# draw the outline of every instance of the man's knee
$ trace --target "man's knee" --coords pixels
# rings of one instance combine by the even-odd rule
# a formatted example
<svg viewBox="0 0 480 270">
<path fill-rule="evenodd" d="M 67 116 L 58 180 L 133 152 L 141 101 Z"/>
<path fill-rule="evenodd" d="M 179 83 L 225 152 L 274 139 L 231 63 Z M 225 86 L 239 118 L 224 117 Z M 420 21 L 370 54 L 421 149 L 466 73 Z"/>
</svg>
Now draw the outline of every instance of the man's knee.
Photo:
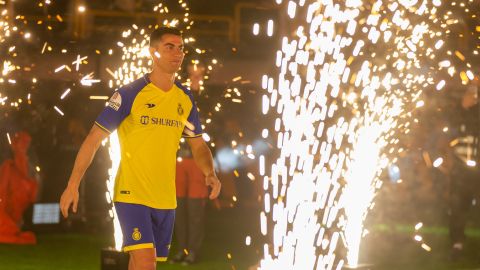
<svg viewBox="0 0 480 270">
<path fill-rule="evenodd" d="M 142 249 L 138 250 L 130 251 L 130 260 L 132 260 L 134 268 L 133 270 L 155 270 L 156 268 L 156 260 L 155 249 Z"/>
</svg>

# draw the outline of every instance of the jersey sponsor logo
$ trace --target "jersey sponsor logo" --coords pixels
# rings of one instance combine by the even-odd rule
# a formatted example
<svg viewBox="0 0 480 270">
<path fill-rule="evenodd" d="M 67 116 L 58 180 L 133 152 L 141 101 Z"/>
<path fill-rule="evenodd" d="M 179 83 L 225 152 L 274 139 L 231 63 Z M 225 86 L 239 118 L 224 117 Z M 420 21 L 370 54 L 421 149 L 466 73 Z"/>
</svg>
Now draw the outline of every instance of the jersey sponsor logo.
<svg viewBox="0 0 480 270">
<path fill-rule="evenodd" d="M 130 193 L 131 192 L 126 190 L 122 190 L 121 189 L 120 194 L 124 194 L 129 195 Z"/>
<path fill-rule="evenodd" d="M 136 241 L 138 241 L 142 238 L 142 234 L 140 232 L 138 228 L 134 228 L 134 230 L 132 234 L 132 239 Z"/>
<path fill-rule="evenodd" d="M 155 125 L 166 126 L 170 127 L 179 128 L 183 128 L 183 124 L 181 121 L 169 119 L 153 117 L 145 116 L 145 115 L 140 117 L 140 123 L 143 125 L 150 125 L 148 124 Z"/>
<path fill-rule="evenodd" d="M 121 105 L 122 101 L 121 95 L 117 92 L 115 92 L 110 99 L 108 103 L 109 108 L 110 107 L 116 111 L 118 111 Z"/>
<path fill-rule="evenodd" d="M 184 114 L 184 110 L 179 102 L 177 109 L 177 111 L 179 115 L 183 115 Z"/>
<path fill-rule="evenodd" d="M 140 121 L 140 123 L 144 125 L 148 125 L 150 121 L 149 120 L 149 116 L 141 116 Z"/>
<path fill-rule="evenodd" d="M 146 108 L 152 108 L 156 106 L 157 105 L 150 103 L 144 104 L 148 107 Z"/>
</svg>

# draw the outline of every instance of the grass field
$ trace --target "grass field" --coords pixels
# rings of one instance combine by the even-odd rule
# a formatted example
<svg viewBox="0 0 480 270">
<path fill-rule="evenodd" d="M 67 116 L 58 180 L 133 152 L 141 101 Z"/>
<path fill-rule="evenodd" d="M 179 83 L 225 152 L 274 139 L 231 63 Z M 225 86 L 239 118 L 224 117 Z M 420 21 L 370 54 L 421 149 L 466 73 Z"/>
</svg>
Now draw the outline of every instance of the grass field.
<svg viewBox="0 0 480 270">
<path fill-rule="evenodd" d="M 4 270 L 42 270 L 61 269 L 77 270 L 100 269 L 100 250 L 108 245 L 107 236 L 96 235 L 74 234 L 43 234 L 38 236 L 38 245 L 34 246 L 14 246 L 0 245 L 0 269 Z M 203 255 L 203 260 L 196 265 L 187 267 L 190 269 L 206 270 L 209 269 L 232 269 L 232 260 L 228 260 L 225 252 L 220 247 L 208 246 L 209 252 Z M 159 265 L 158 269 L 185 269 L 186 267 L 181 265 L 172 265 L 166 263 Z M 242 269 L 238 267 L 247 267 L 239 265 L 236 269 Z"/>
<path fill-rule="evenodd" d="M 371 232 L 362 243 L 361 262 L 372 265 L 363 269 L 382 270 L 421 270 L 480 269 L 480 239 L 478 230 L 469 230 L 465 256 L 455 263 L 449 262 L 448 257 L 448 231 L 444 228 L 424 228 L 421 232 L 425 242 L 433 249 L 429 252 L 422 248 L 419 243 L 413 240 L 413 233 L 412 226 L 400 226 L 378 225 L 371 228 Z M 0 270 L 89 270 L 100 269 L 100 250 L 111 245 L 111 236 L 106 233 L 50 233 L 38 234 L 38 245 L 31 246 L 0 245 Z M 248 248 L 245 244 L 245 236 L 255 234 L 255 222 L 246 222 L 247 213 L 240 213 L 231 211 L 210 212 L 209 227 L 203 250 L 202 259 L 198 264 L 190 266 L 160 264 L 157 269 L 228 270 L 243 270 L 254 264 L 260 256 L 261 244 L 254 241 Z"/>
</svg>

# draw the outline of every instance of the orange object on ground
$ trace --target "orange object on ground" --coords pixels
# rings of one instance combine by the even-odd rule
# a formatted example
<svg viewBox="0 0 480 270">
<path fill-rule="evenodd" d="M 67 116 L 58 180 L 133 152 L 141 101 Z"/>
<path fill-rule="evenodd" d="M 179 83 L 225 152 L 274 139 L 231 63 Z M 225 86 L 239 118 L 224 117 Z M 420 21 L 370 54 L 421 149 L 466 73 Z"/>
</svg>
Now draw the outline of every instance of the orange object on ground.
<svg viewBox="0 0 480 270">
<path fill-rule="evenodd" d="M 26 132 L 20 132 L 15 134 L 11 146 L 14 155 L 13 159 L 5 160 L 0 167 L 0 243 L 25 244 L 36 244 L 36 238 L 33 232 L 22 232 L 19 227 L 24 212 L 35 200 L 38 187 L 36 181 L 28 175 L 28 160 L 27 151 L 30 144 L 31 138 Z"/>
<path fill-rule="evenodd" d="M 177 197 L 182 198 L 188 197 L 189 198 L 208 198 L 208 188 L 205 182 L 205 176 L 195 163 L 195 161 L 191 158 L 183 158 L 183 161 L 177 161 L 176 172 L 176 191 Z"/>
</svg>

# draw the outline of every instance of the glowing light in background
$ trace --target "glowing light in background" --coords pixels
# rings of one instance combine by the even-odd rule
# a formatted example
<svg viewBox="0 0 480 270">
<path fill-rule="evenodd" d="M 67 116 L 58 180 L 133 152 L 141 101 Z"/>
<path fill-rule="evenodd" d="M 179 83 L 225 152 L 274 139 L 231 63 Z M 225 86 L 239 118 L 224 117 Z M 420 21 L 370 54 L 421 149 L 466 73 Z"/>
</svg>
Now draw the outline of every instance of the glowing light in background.
<svg viewBox="0 0 480 270">
<path fill-rule="evenodd" d="M 257 36 L 259 34 L 260 28 L 259 24 L 257 23 L 256 22 L 253 26 L 253 30 L 252 30 L 254 35 Z"/>
<path fill-rule="evenodd" d="M 270 176 L 264 178 L 265 208 L 260 217 L 262 234 L 271 236 L 272 243 L 264 246 L 264 257 L 259 269 L 340 269 L 346 264 L 355 268 L 358 264 L 361 238 L 365 235 L 363 224 L 376 192 L 381 187 L 380 172 L 396 160 L 395 156 L 399 152 L 397 135 L 410 133 L 413 111 L 426 105 L 421 98 L 423 88 L 442 90 L 447 82 L 440 79 L 457 74 L 464 80 L 469 80 L 468 72 L 456 71 L 452 64 L 453 53 L 441 51 L 448 27 L 458 22 L 450 17 L 437 15 L 441 2 L 415 1 L 309 1 L 289 1 L 285 11 L 290 19 L 287 32 L 292 34 L 282 38 L 282 46 L 276 53 L 277 75 L 263 77 L 262 86 L 267 92 L 262 98 L 262 110 L 264 114 L 273 114 L 277 116 L 272 132 L 279 154 L 271 167 Z M 459 60 L 466 61 L 461 52 L 454 54 Z M 432 250 L 427 244 L 422 243 L 422 249 Z M 347 250 L 346 256 L 341 256 L 338 250 Z M 262 136 L 267 138 L 269 131 L 264 130 Z"/>
<path fill-rule="evenodd" d="M 272 36 L 274 31 L 274 27 L 273 20 L 268 20 L 267 27 L 267 34 L 270 38 Z"/>
<path fill-rule="evenodd" d="M 433 163 L 433 166 L 436 168 L 442 165 L 443 163 L 443 158 L 439 157 L 441 158 L 437 158 Z"/>
<path fill-rule="evenodd" d="M 15 27 L 11 27 L 9 20 L 11 20 L 11 17 L 9 17 L 8 10 L 4 7 L 5 3 L 0 3 L 0 44 L 3 52 L 5 50 L 7 53 L 6 57 L 0 61 L 1 66 L 0 67 L 1 71 L 0 78 L 0 84 L 2 84 L 9 79 L 7 77 L 13 72 L 18 68 L 12 63 L 11 57 L 12 59 L 15 54 L 16 56 L 15 47 L 5 48 L 7 45 L 6 43 L 7 39 L 11 37 L 12 31 L 15 32 L 19 29 Z"/>
</svg>

